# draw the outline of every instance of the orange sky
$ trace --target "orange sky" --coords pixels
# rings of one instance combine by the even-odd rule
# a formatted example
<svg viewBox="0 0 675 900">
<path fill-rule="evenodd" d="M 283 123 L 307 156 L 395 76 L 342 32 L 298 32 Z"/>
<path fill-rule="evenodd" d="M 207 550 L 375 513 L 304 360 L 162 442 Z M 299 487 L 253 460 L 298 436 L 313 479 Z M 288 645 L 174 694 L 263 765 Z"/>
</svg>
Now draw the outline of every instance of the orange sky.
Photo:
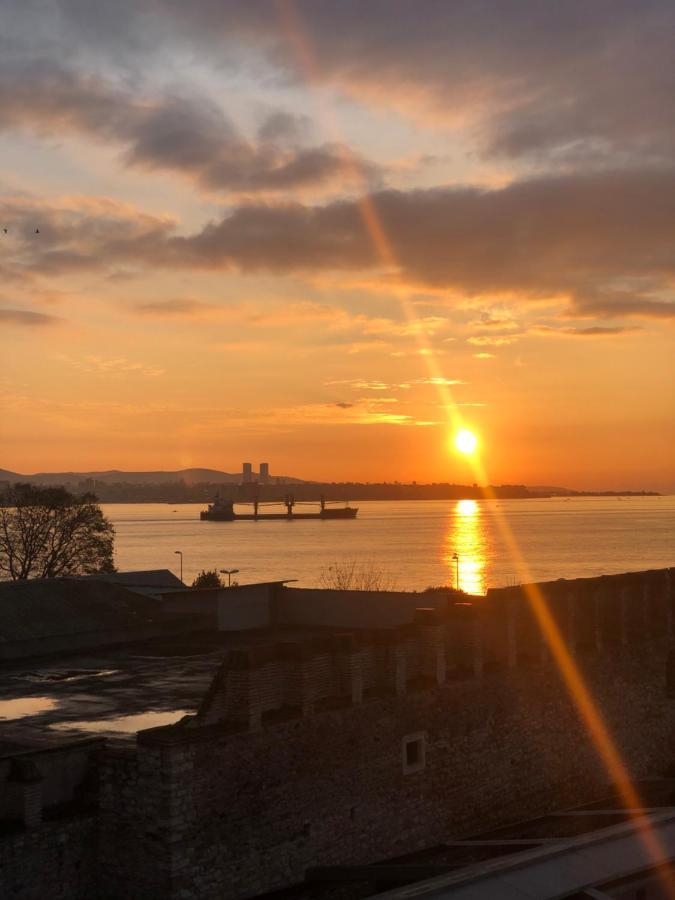
<svg viewBox="0 0 675 900">
<path fill-rule="evenodd" d="M 247 4 L 195 4 L 189 17 L 173 5 L 141 16 L 135 3 L 81 5 L 55 0 L 46 13 L 23 3 L 0 14 L 0 229 L 0 318 L 5 336 L 0 374 L 3 455 L 0 466 L 15 471 L 210 468 L 236 471 L 242 460 L 269 460 L 273 472 L 323 479 L 474 480 L 465 462 L 448 449 L 448 435 L 460 422 L 479 432 L 485 469 L 492 481 L 594 488 L 675 490 L 675 351 L 673 337 L 675 254 L 675 125 L 668 86 L 675 67 L 665 34 L 675 14 L 666 4 L 596 6 L 581 17 L 541 4 L 465 9 L 433 6 L 423 22 L 411 3 L 393 2 L 385 18 L 376 5 L 271 2 L 264 15 Z"/>
</svg>

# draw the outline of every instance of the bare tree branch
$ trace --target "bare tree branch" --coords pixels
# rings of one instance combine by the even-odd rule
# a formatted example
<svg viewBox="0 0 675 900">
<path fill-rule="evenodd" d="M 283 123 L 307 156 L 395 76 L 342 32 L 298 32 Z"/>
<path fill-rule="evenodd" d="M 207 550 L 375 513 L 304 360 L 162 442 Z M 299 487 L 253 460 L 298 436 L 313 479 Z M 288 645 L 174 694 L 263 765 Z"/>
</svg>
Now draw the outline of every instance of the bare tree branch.
<svg viewBox="0 0 675 900">
<path fill-rule="evenodd" d="M 31 578 L 47 578 L 114 570 L 113 559 L 114 530 L 110 522 L 104 517 L 95 497 L 91 495 L 75 496 L 63 488 L 41 488 L 26 484 L 16 484 L 4 494 L 0 511 L 0 575 L 15 580 Z"/>
</svg>

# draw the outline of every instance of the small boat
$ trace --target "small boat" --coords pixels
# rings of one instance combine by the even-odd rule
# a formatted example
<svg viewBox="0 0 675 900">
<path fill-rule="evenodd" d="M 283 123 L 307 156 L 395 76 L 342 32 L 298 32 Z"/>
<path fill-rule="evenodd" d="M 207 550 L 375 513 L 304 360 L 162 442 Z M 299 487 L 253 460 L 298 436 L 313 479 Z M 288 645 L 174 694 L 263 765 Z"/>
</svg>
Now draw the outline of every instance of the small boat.
<svg viewBox="0 0 675 900">
<path fill-rule="evenodd" d="M 283 502 L 286 511 L 261 512 L 260 507 L 274 505 L 278 507 L 278 503 L 270 502 L 251 501 L 254 511 L 240 513 L 234 511 L 234 501 L 224 499 L 217 495 L 213 503 L 209 504 L 207 509 L 200 512 L 200 519 L 204 521 L 271 520 L 281 520 L 290 521 L 311 519 L 320 520 L 336 520 L 355 519 L 359 508 L 351 507 L 347 504 L 341 507 L 337 507 L 330 505 L 341 501 L 328 501 L 322 496 L 319 502 L 319 510 L 298 512 L 294 509 L 298 503 L 310 505 L 311 501 L 295 501 L 293 495 L 287 495 Z"/>
</svg>

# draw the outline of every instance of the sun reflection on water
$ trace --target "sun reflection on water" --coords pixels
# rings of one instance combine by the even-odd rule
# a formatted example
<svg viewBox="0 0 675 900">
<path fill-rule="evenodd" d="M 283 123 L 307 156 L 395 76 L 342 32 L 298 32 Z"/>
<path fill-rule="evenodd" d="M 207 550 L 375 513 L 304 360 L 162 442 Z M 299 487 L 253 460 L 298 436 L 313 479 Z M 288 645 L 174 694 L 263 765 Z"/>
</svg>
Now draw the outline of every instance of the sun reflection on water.
<svg viewBox="0 0 675 900">
<path fill-rule="evenodd" d="M 470 499 L 458 500 L 453 509 L 446 538 L 444 561 L 448 568 L 448 584 L 458 585 L 460 589 L 472 594 L 483 594 L 486 590 L 486 539 L 484 531 L 483 514 L 479 503 Z"/>
</svg>

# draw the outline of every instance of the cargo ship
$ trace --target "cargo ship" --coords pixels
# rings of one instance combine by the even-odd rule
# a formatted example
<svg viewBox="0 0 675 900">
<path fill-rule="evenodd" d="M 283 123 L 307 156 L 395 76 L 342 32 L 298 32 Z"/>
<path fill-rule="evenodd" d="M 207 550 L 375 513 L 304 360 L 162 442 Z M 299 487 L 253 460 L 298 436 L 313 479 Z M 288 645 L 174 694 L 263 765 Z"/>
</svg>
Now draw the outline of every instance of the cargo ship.
<svg viewBox="0 0 675 900">
<path fill-rule="evenodd" d="M 310 501 L 295 501 L 293 495 L 287 495 L 283 502 L 285 511 L 261 511 L 261 507 L 280 506 L 275 502 L 261 502 L 257 500 L 249 501 L 253 508 L 251 512 L 235 512 L 233 501 L 224 499 L 218 496 L 208 507 L 200 513 L 200 519 L 204 521 L 271 520 L 281 520 L 290 521 L 311 519 L 316 520 L 340 520 L 355 519 L 359 509 L 347 504 L 343 506 L 332 505 L 342 501 L 327 501 L 321 496 L 318 510 L 297 512 L 295 508 L 297 504 L 317 506 Z"/>
</svg>

